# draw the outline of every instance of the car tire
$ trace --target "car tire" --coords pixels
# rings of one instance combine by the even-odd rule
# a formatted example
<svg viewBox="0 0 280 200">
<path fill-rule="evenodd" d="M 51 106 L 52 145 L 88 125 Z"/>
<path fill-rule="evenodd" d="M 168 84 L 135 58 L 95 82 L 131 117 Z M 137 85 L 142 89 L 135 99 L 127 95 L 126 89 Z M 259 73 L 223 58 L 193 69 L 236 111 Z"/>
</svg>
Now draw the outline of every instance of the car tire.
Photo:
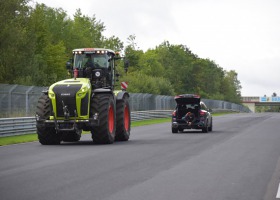
<svg viewBox="0 0 280 200">
<path fill-rule="evenodd" d="M 182 133 L 184 130 L 185 129 L 179 128 L 178 131 Z"/>
<path fill-rule="evenodd" d="M 172 133 L 178 133 L 178 128 L 172 128 Z"/>
<path fill-rule="evenodd" d="M 211 119 L 211 126 L 209 127 L 209 131 L 212 132 L 213 128 L 213 119 Z"/>
<path fill-rule="evenodd" d="M 204 133 L 208 133 L 209 129 L 208 128 L 208 122 L 207 120 L 206 126 L 202 128 L 202 132 Z"/>
</svg>

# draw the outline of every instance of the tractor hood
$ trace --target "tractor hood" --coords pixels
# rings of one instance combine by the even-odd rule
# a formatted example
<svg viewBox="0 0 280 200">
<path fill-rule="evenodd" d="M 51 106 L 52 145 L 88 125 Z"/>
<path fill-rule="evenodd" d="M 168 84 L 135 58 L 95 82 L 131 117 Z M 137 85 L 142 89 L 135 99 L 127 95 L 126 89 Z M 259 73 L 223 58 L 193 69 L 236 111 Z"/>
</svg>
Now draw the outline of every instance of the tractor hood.
<svg viewBox="0 0 280 200">
<path fill-rule="evenodd" d="M 177 104 L 199 104 L 200 102 L 200 97 L 199 95 L 191 94 L 183 94 L 181 95 L 175 96 L 174 98 Z"/>
<path fill-rule="evenodd" d="M 71 86 L 74 85 L 79 86 L 79 89 L 84 89 L 84 90 L 86 89 L 87 90 L 91 88 L 89 79 L 85 78 L 77 78 L 75 79 L 68 79 L 60 81 L 50 86 L 50 91 L 52 91 L 54 87 L 58 85 L 62 85 L 66 86 L 66 88 Z"/>
<path fill-rule="evenodd" d="M 91 87 L 90 80 L 86 78 L 77 78 L 75 79 L 69 79 L 60 81 L 50 86 L 48 93 L 50 99 L 52 103 L 52 107 L 56 117 L 67 118 L 65 115 L 66 110 L 68 117 L 78 117 L 81 119 L 88 118 L 89 114 L 89 105 L 91 94 Z"/>
</svg>

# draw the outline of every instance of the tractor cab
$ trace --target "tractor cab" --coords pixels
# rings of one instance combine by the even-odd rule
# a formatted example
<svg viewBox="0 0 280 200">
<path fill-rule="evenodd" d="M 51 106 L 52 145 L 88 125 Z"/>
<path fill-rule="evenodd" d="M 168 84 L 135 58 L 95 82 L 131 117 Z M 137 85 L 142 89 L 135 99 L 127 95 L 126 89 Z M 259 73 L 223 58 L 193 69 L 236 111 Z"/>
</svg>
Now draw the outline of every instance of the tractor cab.
<svg viewBox="0 0 280 200">
<path fill-rule="evenodd" d="M 113 88 L 115 80 L 115 60 L 118 59 L 114 51 L 108 49 L 94 48 L 84 48 L 80 49 L 73 49 L 73 57 L 69 63 L 68 61 L 66 66 L 69 71 L 73 74 L 74 78 L 89 78 L 92 84 L 93 88 Z"/>
<path fill-rule="evenodd" d="M 114 52 L 112 52 L 108 50 L 101 50 L 89 49 L 86 51 L 81 51 L 81 49 L 78 49 L 73 51 L 73 59 L 74 57 L 73 63 L 73 67 L 76 68 L 80 69 L 89 67 L 98 68 L 102 68 L 107 69 L 112 66 L 113 62 L 113 59 L 111 59 L 115 56 Z"/>
</svg>

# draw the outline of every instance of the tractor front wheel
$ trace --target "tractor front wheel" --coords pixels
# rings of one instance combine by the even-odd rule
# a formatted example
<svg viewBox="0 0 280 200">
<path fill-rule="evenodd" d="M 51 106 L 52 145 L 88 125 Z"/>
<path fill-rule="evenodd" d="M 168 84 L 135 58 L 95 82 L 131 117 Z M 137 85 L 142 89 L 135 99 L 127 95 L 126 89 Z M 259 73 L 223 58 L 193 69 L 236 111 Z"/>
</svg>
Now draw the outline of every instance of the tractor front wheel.
<svg viewBox="0 0 280 200">
<path fill-rule="evenodd" d="M 53 145 L 60 144 L 61 140 L 61 136 L 60 135 L 56 133 L 56 131 L 54 127 L 46 127 L 45 122 L 40 120 L 48 120 L 51 114 L 51 102 L 47 94 L 44 94 L 39 98 L 37 106 L 36 114 L 39 119 L 36 123 L 37 132 L 39 141 L 42 145 Z"/>
</svg>

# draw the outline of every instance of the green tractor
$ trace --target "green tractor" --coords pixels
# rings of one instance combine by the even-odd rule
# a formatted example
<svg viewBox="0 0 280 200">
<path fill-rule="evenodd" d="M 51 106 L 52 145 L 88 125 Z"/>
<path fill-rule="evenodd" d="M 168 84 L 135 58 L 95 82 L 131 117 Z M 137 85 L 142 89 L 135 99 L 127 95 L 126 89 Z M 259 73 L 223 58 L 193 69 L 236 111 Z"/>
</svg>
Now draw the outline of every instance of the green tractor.
<svg viewBox="0 0 280 200">
<path fill-rule="evenodd" d="M 68 142 L 80 141 L 82 131 L 90 131 L 92 136 L 93 142 L 101 144 L 110 144 L 115 141 L 127 141 L 130 136 L 130 132 L 131 118 L 129 102 L 129 95 L 127 91 L 123 90 L 114 90 L 115 83 L 119 75 L 115 69 L 116 65 L 115 61 L 122 58 L 116 53 L 110 49 L 92 48 L 73 49 L 73 58 L 65 65 L 74 78 L 72 78 L 60 81 L 50 86 L 41 96 L 38 101 L 36 115 L 36 125 L 39 142 L 44 145 L 52 145 L 59 144 L 63 141 Z M 125 62 L 125 70 L 127 70 L 128 62 Z"/>
</svg>

